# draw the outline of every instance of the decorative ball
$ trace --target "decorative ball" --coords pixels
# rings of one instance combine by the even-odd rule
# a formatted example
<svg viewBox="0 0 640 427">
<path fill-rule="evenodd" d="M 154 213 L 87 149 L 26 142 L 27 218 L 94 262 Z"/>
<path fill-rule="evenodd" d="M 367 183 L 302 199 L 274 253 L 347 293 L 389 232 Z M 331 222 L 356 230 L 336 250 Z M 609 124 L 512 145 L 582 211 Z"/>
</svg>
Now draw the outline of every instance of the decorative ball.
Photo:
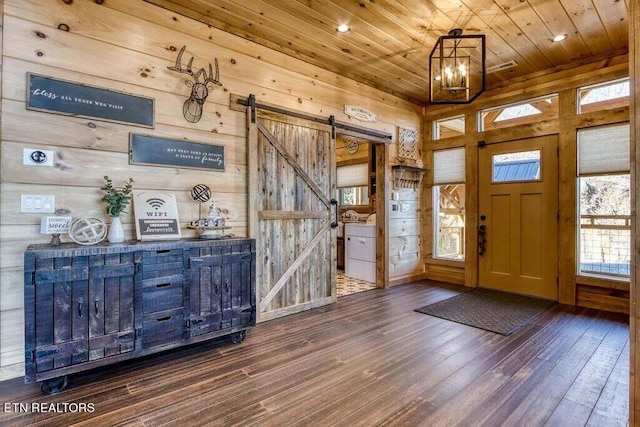
<svg viewBox="0 0 640 427">
<path fill-rule="evenodd" d="M 211 189 L 207 185 L 201 184 L 197 184 L 192 188 L 191 192 L 191 196 L 194 201 L 202 203 L 209 201 L 211 197 Z"/>
<path fill-rule="evenodd" d="M 69 237 L 75 242 L 82 245 L 92 245 L 101 242 L 105 237 L 107 233 L 107 225 L 101 219 L 93 217 L 80 217 L 71 222 L 68 233 Z"/>
</svg>

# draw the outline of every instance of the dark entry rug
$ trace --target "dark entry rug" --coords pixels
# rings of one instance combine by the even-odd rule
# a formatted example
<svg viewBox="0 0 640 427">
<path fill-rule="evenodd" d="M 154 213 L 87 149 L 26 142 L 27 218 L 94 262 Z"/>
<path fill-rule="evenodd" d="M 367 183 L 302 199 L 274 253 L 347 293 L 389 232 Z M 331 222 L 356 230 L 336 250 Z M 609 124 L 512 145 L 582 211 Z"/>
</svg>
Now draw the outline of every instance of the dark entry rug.
<svg viewBox="0 0 640 427">
<path fill-rule="evenodd" d="M 508 336 L 532 320 L 555 303 L 552 301 L 480 288 L 476 288 L 468 292 L 453 297 L 415 310 L 421 313 L 426 314 Z"/>
</svg>

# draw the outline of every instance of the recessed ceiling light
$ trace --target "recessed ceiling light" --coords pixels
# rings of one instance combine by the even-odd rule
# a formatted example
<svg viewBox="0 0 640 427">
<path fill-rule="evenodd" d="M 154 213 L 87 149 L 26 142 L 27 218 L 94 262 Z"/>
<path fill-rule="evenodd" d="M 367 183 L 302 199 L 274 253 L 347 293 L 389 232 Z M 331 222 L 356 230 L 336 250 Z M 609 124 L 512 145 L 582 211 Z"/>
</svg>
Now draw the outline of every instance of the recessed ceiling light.
<svg viewBox="0 0 640 427">
<path fill-rule="evenodd" d="M 349 31 L 350 30 L 350 26 L 346 24 L 341 24 L 336 27 L 336 30 L 341 33 L 345 33 Z"/>
<path fill-rule="evenodd" d="M 561 34 L 553 37 L 552 40 L 554 42 L 558 42 L 563 41 L 568 38 L 567 34 Z"/>
</svg>

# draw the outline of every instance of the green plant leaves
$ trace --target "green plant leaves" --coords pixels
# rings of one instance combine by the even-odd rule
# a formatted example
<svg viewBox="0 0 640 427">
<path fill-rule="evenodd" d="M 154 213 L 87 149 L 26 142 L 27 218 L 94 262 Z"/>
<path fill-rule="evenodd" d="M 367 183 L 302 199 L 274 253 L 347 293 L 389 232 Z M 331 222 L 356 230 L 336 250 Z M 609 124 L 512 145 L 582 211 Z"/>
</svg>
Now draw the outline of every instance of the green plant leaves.
<svg viewBox="0 0 640 427">
<path fill-rule="evenodd" d="M 118 216 L 122 213 L 126 213 L 125 208 L 130 203 L 131 199 L 132 185 L 134 181 L 130 178 L 120 190 L 113 186 L 113 181 L 108 176 L 104 176 L 105 184 L 101 189 L 107 194 L 100 200 L 108 204 L 106 211 L 109 216 L 114 217 Z"/>
</svg>

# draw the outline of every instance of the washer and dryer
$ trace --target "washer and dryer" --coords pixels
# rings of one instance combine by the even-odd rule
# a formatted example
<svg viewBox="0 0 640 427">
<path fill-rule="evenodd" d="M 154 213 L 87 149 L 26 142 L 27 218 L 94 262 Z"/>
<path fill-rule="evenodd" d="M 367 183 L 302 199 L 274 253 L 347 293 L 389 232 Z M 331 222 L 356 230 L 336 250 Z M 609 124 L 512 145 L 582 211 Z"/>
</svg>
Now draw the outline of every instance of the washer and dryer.
<svg viewBox="0 0 640 427">
<path fill-rule="evenodd" d="M 346 223 L 344 232 L 345 236 L 345 276 L 369 282 L 376 282 L 376 235 L 375 218 L 373 222 L 361 223 Z"/>
</svg>

